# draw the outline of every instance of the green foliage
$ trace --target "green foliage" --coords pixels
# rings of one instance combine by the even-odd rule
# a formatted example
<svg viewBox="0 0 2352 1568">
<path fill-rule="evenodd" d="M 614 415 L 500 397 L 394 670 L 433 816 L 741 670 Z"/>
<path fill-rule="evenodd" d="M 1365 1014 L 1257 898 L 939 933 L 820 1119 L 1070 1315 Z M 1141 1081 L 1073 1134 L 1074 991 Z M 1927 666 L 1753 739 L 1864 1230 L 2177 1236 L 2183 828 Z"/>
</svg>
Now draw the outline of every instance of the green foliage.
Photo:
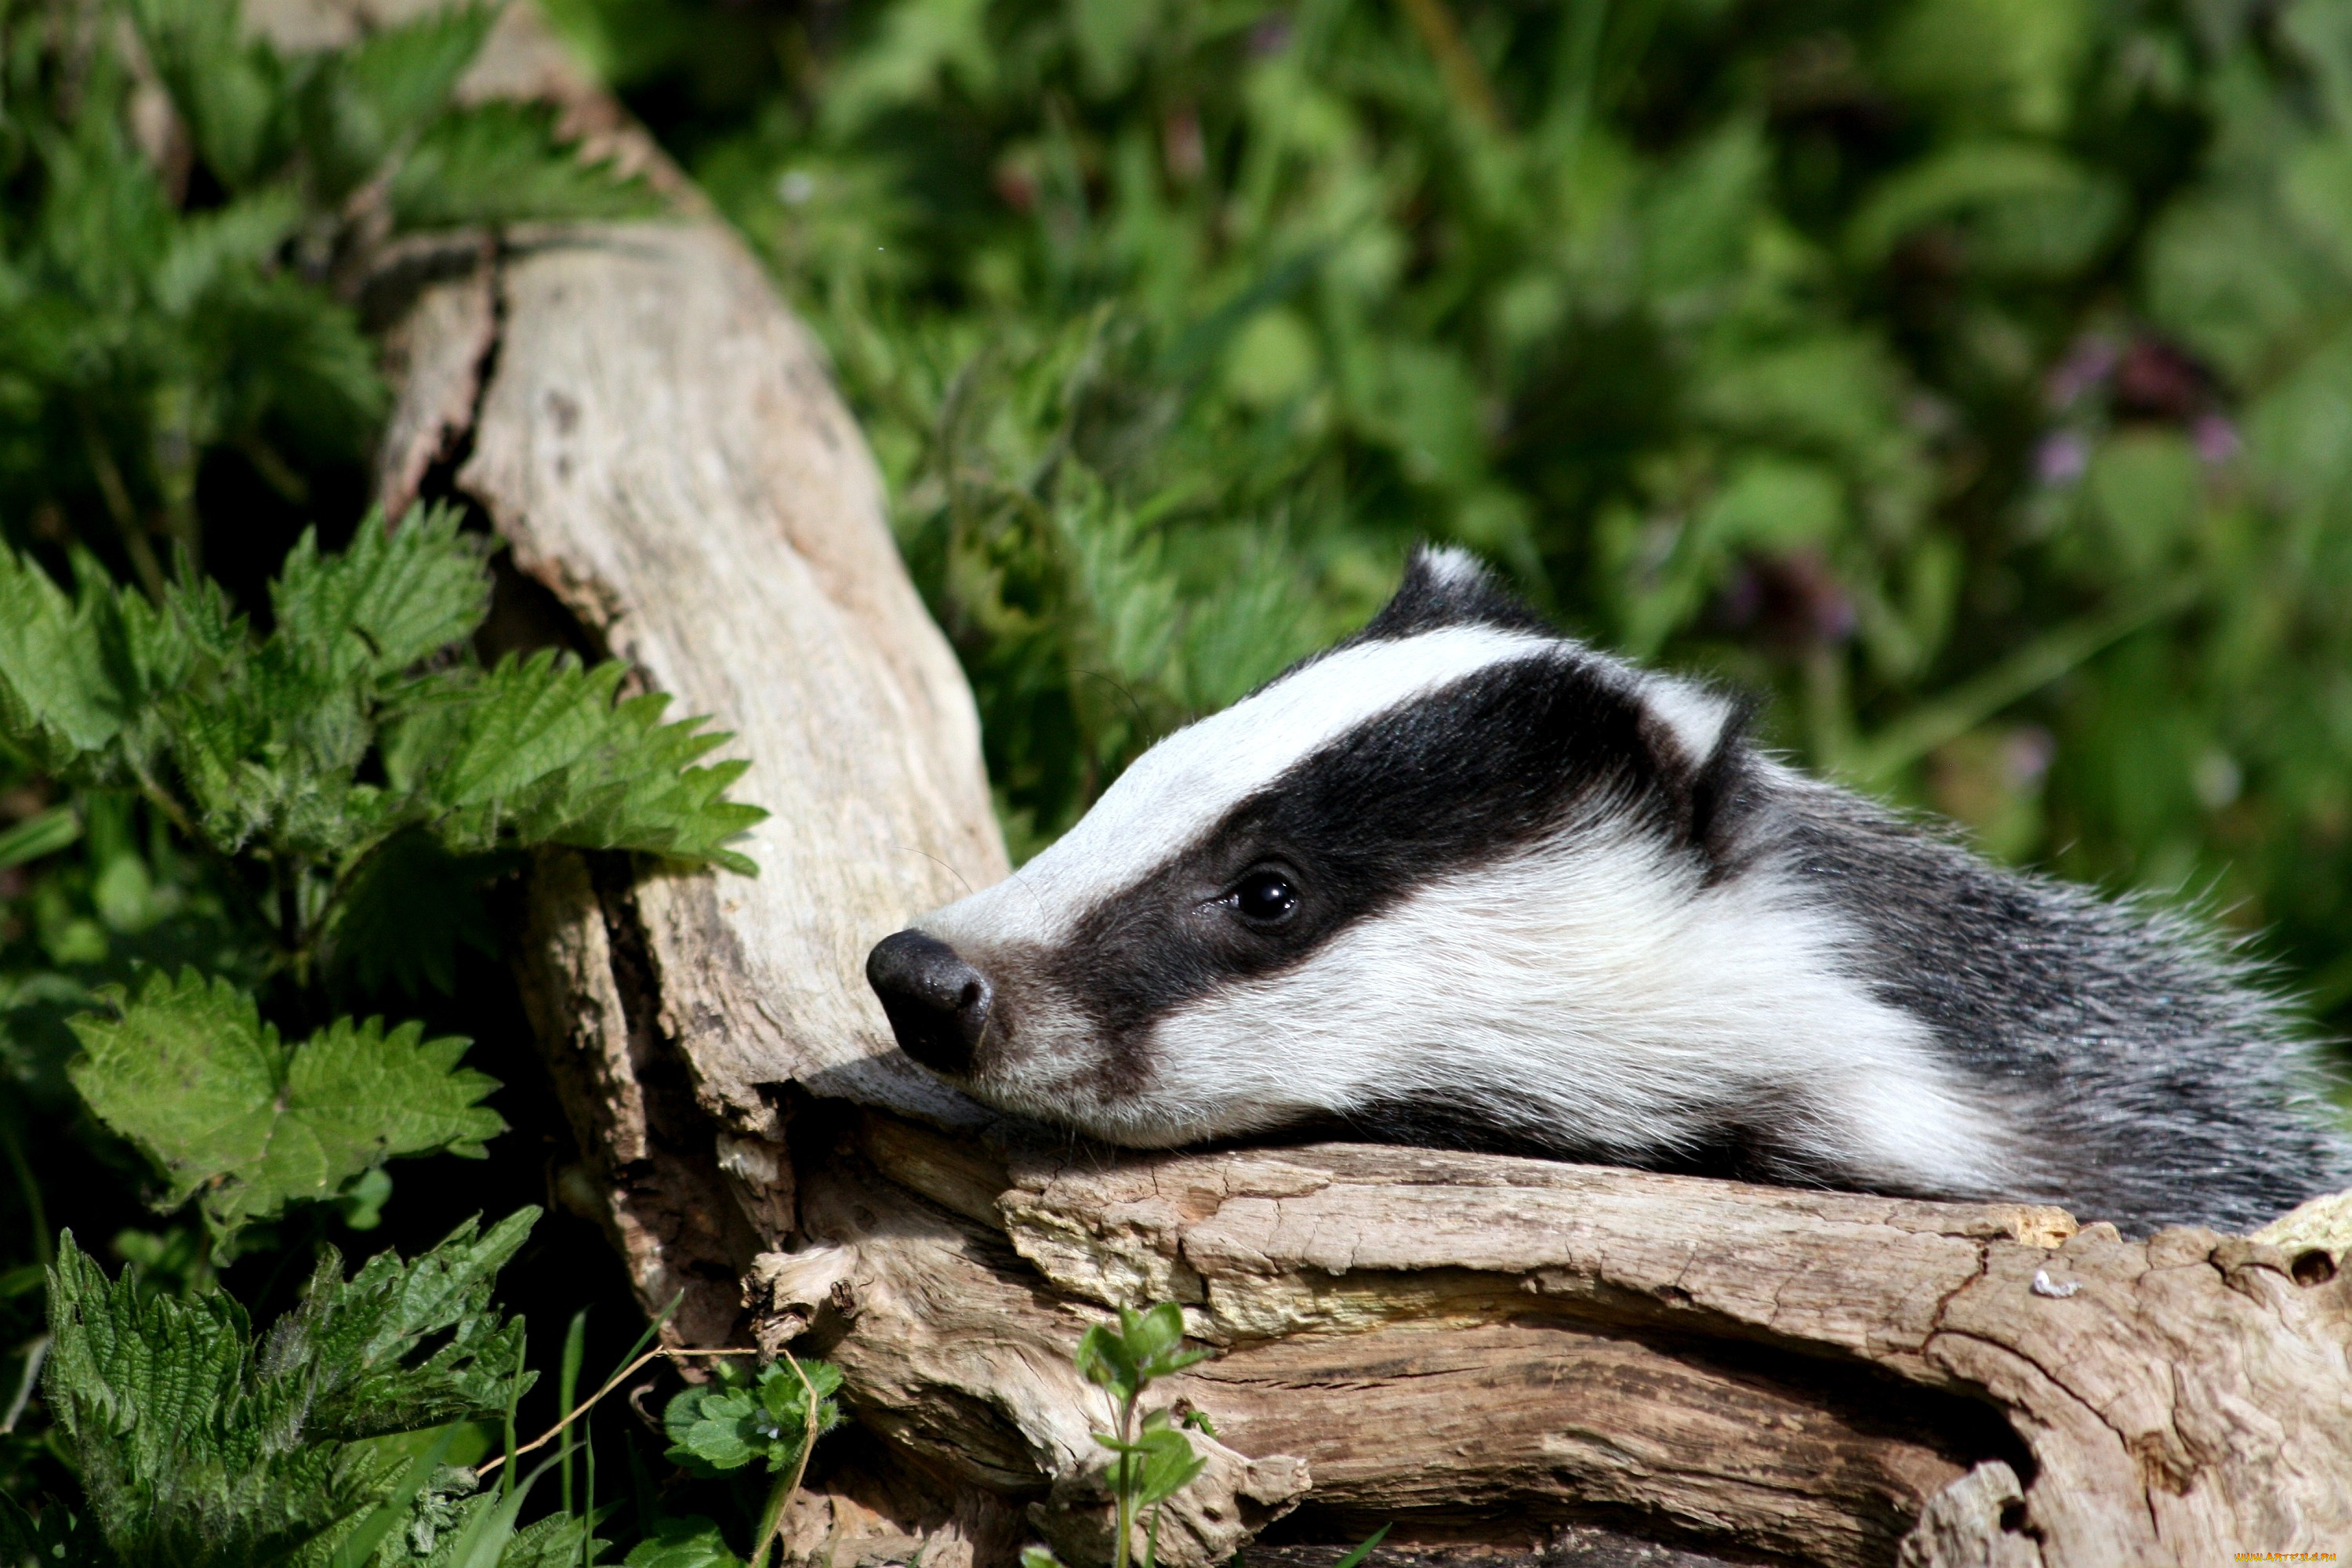
<svg viewBox="0 0 2352 1568">
<path fill-rule="evenodd" d="M 715 1478 L 734 1474 L 761 1460 L 775 1477 L 755 1530 L 751 1568 L 764 1568 L 785 1508 L 801 1483 L 815 1438 L 840 1420 L 832 1394 L 842 1384 L 839 1370 L 827 1363 L 798 1360 L 787 1355 L 752 1373 L 722 1360 L 706 1384 L 680 1391 L 665 1409 L 663 1426 L 672 1444 L 666 1457 L 697 1476 Z M 717 1529 L 699 1520 L 687 1520 L 630 1552 L 628 1568 L 686 1568 L 699 1563 L 734 1564 Z"/>
<path fill-rule="evenodd" d="M 322 553 L 306 533 L 270 585 L 271 632 L 260 637 L 210 580 L 171 583 L 156 603 L 88 569 L 70 597 L 31 561 L 0 551 L 0 738 L 61 783 L 136 794 L 213 860 L 216 883 L 236 895 L 273 971 L 298 989 L 326 980 L 447 982 L 459 942 L 488 942 L 474 888 L 504 851 L 544 844 L 636 851 L 752 870 L 726 843 L 764 814 L 723 798 L 746 764 L 698 761 L 726 737 L 661 721 L 662 697 L 617 698 L 625 669 L 543 654 L 484 669 L 463 650 L 489 606 L 482 552 L 449 512 L 415 510 L 395 527 L 367 520 L 348 552 Z M 119 1016 L 74 1025 L 85 1053 L 71 1072 L 85 1104 L 149 1157 L 169 1207 L 197 1196 L 219 1246 L 295 1199 L 346 1196 L 354 1218 L 371 1217 L 382 1196 L 356 1186 L 386 1158 L 436 1151 L 474 1154 L 504 1123 L 476 1103 L 493 1083 L 455 1066 L 463 1040 L 424 1040 L 422 1026 L 335 1021 L 299 1043 L 284 1043 L 249 994 L 190 972 L 93 999 Z"/>
<path fill-rule="evenodd" d="M 696 173 L 761 246 L 828 342 L 892 482 L 901 543 L 977 689 L 991 771 L 1017 854 L 1049 842 L 1149 741 L 1362 620 L 1415 534 L 1470 544 L 1584 636 L 1769 693 L 1767 736 L 1812 765 L 1963 819 L 1998 853 L 2104 883 L 2205 896 L 2317 984 L 2323 1008 L 2352 997 L 2352 474 L 2344 468 L 2352 106 L 2336 0 L 2259 7 L 2082 0 L 1827 0 L 1816 5 L 1450 3 L 1454 47 L 1414 23 L 1431 7 L 883 0 L 819 26 L 697 0 L 571 0 L 557 8 L 623 85 L 669 112 Z"/>
<path fill-rule="evenodd" d="M 658 1520 L 646 1538 L 631 1549 L 624 1563 L 624 1568 L 740 1568 L 741 1561 L 727 1545 L 719 1526 L 705 1517 Z"/>
<path fill-rule="evenodd" d="M 269 589 L 273 630 L 260 637 L 210 582 L 170 584 L 157 605 L 88 573 L 71 598 L 29 560 L 0 552 L 0 735 L 55 778 L 89 787 L 136 790 L 216 857 L 252 857 L 270 878 L 251 894 L 274 925 L 284 963 L 304 966 L 346 920 L 377 931 L 391 923 L 365 903 L 401 897 L 368 863 L 422 835 L 452 857 L 543 843 L 635 850 L 752 869 L 724 844 L 765 814 L 722 797 L 745 763 L 698 764 L 725 737 L 660 721 L 666 699 L 650 694 L 615 700 L 625 672 L 617 663 L 587 669 L 551 651 L 482 669 L 459 651 L 488 612 L 489 584 L 476 541 L 459 531 L 455 512 L 416 510 L 394 527 L 369 519 L 347 552 L 324 555 L 306 533 Z"/>
<path fill-rule="evenodd" d="M 1128 1568 L 1138 1522 L 1147 1520 L 1139 1568 L 1154 1568 L 1160 1505 L 1194 1481 L 1206 1464 L 1166 1407 L 1139 1413 L 1140 1397 L 1152 1383 L 1207 1359 L 1209 1352 L 1182 1349 L 1184 1327 L 1181 1308 L 1166 1301 L 1140 1312 L 1121 1305 L 1115 1324 L 1092 1324 L 1082 1336 L 1073 1359 L 1080 1374 L 1107 1394 L 1112 1430 L 1094 1434 L 1096 1441 L 1116 1456 L 1108 1478 L 1115 1507 L 1115 1568 Z M 1024 1568 L 1060 1568 L 1052 1552 L 1033 1547 L 1023 1553 Z M 1181 1426 L 1196 1425 L 1190 1416 Z"/>
<path fill-rule="evenodd" d="M 785 1471 L 798 1463 L 810 1433 L 809 1398 L 815 1397 L 814 1430 L 818 1436 L 838 1423 L 839 1412 L 831 1396 L 842 1384 L 838 1369 L 822 1361 L 801 1361 L 797 1372 L 778 1361 L 751 1373 L 730 1363 L 720 1362 L 707 1384 L 686 1388 L 670 1400 L 662 1422 L 672 1445 L 667 1458 L 698 1475 L 712 1477 L 732 1473 L 759 1461 L 772 1473 Z"/>
<path fill-rule="evenodd" d="M 436 1152 L 481 1157 L 484 1141 L 505 1129 L 503 1120 L 478 1103 L 496 1082 L 456 1065 L 467 1043 L 456 1038 L 425 1040 L 421 1025 L 410 1022 L 386 1033 L 380 1019 L 339 1020 L 299 1043 L 287 1044 L 258 1016 L 255 1001 L 225 979 L 205 980 L 189 970 L 176 979 L 155 973 L 134 1001 L 112 992 L 117 1016 L 82 1016 L 72 1025 L 85 1049 L 68 1071 L 89 1109 L 144 1153 L 169 1184 L 161 1203 L 174 1208 L 200 1194 L 205 1219 L 221 1237 L 278 1213 L 288 1202 L 334 1196 L 389 1158 Z"/>
<path fill-rule="evenodd" d="M 321 1260 L 299 1305 L 257 1342 L 242 1309 L 220 1293 L 184 1299 L 142 1293 L 128 1274 L 111 1280 L 66 1237 L 48 1283 L 52 1352 L 45 1385 L 58 1427 L 74 1456 L 89 1509 L 68 1560 L 86 1563 L 326 1563 L 341 1538 L 395 1489 L 412 1466 L 370 1440 L 503 1412 L 519 1373 L 521 1330 L 488 1307 L 494 1274 L 519 1249 L 537 1215 L 526 1210 L 480 1234 L 470 1221 L 410 1265 L 384 1253 L 347 1281 L 331 1249 Z M 42 1529 L 56 1531 L 67 1511 L 55 1504 L 43 1511 Z M 34 1542 L 4 1542 L 21 1554 Z"/>
<path fill-rule="evenodd" d="M 495 20 L 496 5 L 467 5 L 371 32 L 344 47 L 287 55 L 245 32 L 236 0 L 131 0 L 124 9 L 15 0 L 0 11 L 0 508 L 13 534 L 30 511 L 89 521 L 84 537 L 125 564 L 151 595 L 162 592 L 172 550 L 202 555 L 198 492 L 213 453 L 232 451 L 252 475 L 296 501 L 309 494 L 303 468 L 362 456 L 383 414 L 386 396 L 349 296 L 364 247 L 401 229 L 646 212 L 646 189 L 580 161 L 544 111 L 455 106 L 450 94 Z M 173 151 L 156 151 L 153 115 L 133 134 L 133 77 L 115 45 L 127 20 L 169 101 Z"/>
<path fill-rule="evenodd" d="M 726 843 L 763 814 L 723 798 L 744 764 L 698 762 L 724 737 L 662 721 L 658 695 L 617 699 L 625 669 L 541 654 L 482 668 L 462 650 L 490 605 L 482 552 L 449 512 L 415 512 L 391 528 L 371 519 L 339 556 L 301 537 L 270 587 L 270 632 L 263 638 L 210 581 L 173 581 L 154 603 L 88 570 L 70 598 L 33 562 L 0 552 L 0 738 L 62 784 L 134 794 L 208 858 L 263 953 L 258 969 L 301 991 L 322 981 L 447 985 L 457 943 L 490 941 L 472 887 L 499 867 L 499 853 L 542 843 L 622 849 L 752 870 Z M 217 975 L 152 975 L 131 996 L 67 984 L 51 1002 L 109 1007 L 116 1016 L 73 1024 L 83 1054 L 69 1074 L 86 1106 L 152 1162 L 168 1209 L 199 1197 L 224 1258 L 240 1228 L 298 1200 L 341 1196 L 352 1224 L 370 1224 L 384 1194 L 375 1166 L 401 1154 L 476 1154 L 504 1121 L 478 1102 L 495 1084 L 456 1067 L 462 1039 L 424 1039 L 424 1025 L 336 1020 L 302 1041 L 284 1041 L 254 996 Z M 22 853 L 68 845 L 74 816 L 50 813 L 20 828 Z M 91 928 L 92 946 L 51 959 L 102 957 L 107 938 Z"/>
</svg>

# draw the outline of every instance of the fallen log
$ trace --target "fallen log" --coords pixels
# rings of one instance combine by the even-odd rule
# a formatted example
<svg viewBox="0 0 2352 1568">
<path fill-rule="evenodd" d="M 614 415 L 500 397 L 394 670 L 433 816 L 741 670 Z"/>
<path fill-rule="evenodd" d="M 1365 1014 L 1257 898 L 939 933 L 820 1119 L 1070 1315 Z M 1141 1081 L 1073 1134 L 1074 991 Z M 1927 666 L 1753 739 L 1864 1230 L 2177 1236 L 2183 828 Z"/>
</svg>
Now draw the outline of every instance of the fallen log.
<svg viewBox="0 0 2352 1568">
<path fill-rule="evenodd" d="M 2352 1543 L 2352 1282 L 2336 1272 L 2345 1238 L 2316 1211 L 2262 1241 L 2182 1228 L 2138 1241 L 2045 1207 L 1919 1203 L 1425 1151 L 1339 1145 L 1136 1156 L 1002 1121 L 935 1085 L 898 1055 L 860 975 L 866 947 L 918 913 L 1004 875 L 968 690 L 894 554 L 877 473 L 814 348 L 743 250 L 514 6 L 471 89 L 550 95 L 680 193 L 670 222 L 461 237 L 383 257 L 372 283 L 401 396 L 381 468 L 388 500 L 425 493 L 474 506 L 512 547 L 499 622 L 513 641 L 561 641 L 629 659 L 646 684 L 718 721 L 754 765 L 740 792 L 774 813 L 746 846 L 760 877 L 672 876 L 570 853 L 542 858 L 531 876 L 520 975 L 545 1058 L 583 1145 L 584 1183 L 649 1307 L 686 1292 L 671 1331 L 692 1343 L 746 1336 L 835 1358 L 856 1421 L 788 1521 L 799 1561 L 990 1568 L 1042 1537 L 1075 1562 L 1106 1558 L 1110 1527 L 1088 1395 L 1067 1354 L 1105 1307 L 1172 1298 L 1219 1356 L 1164 1389 L 1214 1425 L 1204 1478 L 1171 1507 L 1162 1558 L 1192 1568 L 1252 1542 L 1335 1543 L 1391 1520 L 1413 1552 L 1548 1548 L 1549 1563 L 2184 1563 Z M 286 0 L 318 26 L 422 5 Z"/>
</svg>

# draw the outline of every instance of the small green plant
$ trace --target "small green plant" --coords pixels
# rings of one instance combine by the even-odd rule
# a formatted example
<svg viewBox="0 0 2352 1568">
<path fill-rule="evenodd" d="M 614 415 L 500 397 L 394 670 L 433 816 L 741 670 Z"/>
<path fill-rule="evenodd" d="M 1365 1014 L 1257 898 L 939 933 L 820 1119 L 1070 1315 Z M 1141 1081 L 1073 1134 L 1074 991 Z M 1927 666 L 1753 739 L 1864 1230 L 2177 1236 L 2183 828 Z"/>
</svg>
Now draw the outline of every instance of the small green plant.
<svg viewBox="0 0 2352 1568">
<path fill-rule="evenodd" d="M 481 1232 L 471 1220 L 411 1263 L 382 1253 L 347 1280 L 332 1248 L 322 1257 L 297 1307 L 257 1338 L 243 1308 L 220 1291 L 181 1298 L 142 1290 L 130 1270 L 111 1279 L 65 1235 L 47 1281 L 50 1334 L 46 1391 L 60 1438 L 82 1482 L 85 1508 L 52 1502 L 34 1520 L 0 1499 L 0 1558 L 78 1567 L 170 1562 L 192 1568 L 357 1568 L 360 1563 L 556 1564 L 578 1555 L 586 1521 L 566 1515 L 516 1531 L 521 1487 L 479 1490 L 471 1473 L 442 1464 L 461 1424 L 507 1417 L 532 1374 L 522 1370 L 523 1326 L 490 1308 L 494 1276 L 523 1244 L 538 1215 L 526 1209 Z"/>
<path fill-rule="evenodd" d="M 1140 1411 L 1140 1398 L 1152 1384 L 1209 1358 L 1211 1352 L 1183 1349 L 1184 1324 L 1180 1306 L 1165 1301 L 1141 1311 L 1119 1306 L 1116 1324 L 1091 1325 L 1083 1336 L 1072 1359 L 1082 1376 L 1105 1393 L 1111 1430 L 1094 1434 L 1095 1441 L 1116 1456 L 1107 1476 L 1115 1503 L 1114 1568 L 1155 1568 L 1160 1507 L 1199 1477 L 1206 1463 L 1181 1428 L 1191 1427 L 1214 1437 L 1214 1426 L 1204 1413 L 1188 1408 L 1177 1415 L 1166 1408 Z M 1334 1568 L 1357 1568 L 1389 1531 L 1386 1525 L 1345 1555 Z M 1052 1550 L 1033 1546 L 1023 1552 L 1023 1568 L 1064 1568 Z M 1133 1536 L 1139 1519 L 1145 1524 L 1140 1559 L 1133 1552 Z"/>
<path fill-rule="evenodd" d="M 758 1517 L 750 1568 L 765 1568 L 786 1507 L 804 1478 L 816 1438 L 841 1419 L 833 1395 L 842 1384 L 839 1369 L 823 1361 L 801 1361 L 788 1354 L 754 1372 L 732 1363 L 720 1363 L 708 1384 L 680 1391 L 665 1409 L 664 1426 L 672 1442 L 667 1457 L 698 1477 L 710 1479 L 737 1475 L 761 1462 L 775 1479 Z M 738 1561 L 726 1552 L 715 1524 L 699 1518 L 673 1521 L 666 1531 L 631 1552 L 627 1568 L 729 1568 Z"/>
<path fill-rule="evenodd" d="M 1108 1477 L 1115 1505 L 1114 1568 L 1129 1568 L 1136 1521 L 1150 1510 L 1139 1568 L 1154 1568 L 1160 1505 L 1195 1479 L 1206 1463 L 1164 1408 L 1138 1413 L 1140 1397 L 1152 1383 L 1206 1359 L 1209 1352 L 1182 1348 L 1183 1322 L 1180 1307 L 1165 1301 L 1141 1312 L 1120 1306 L 1116 1324 L 1093 1324 L 1082 1337 L 1073 1359 L 1079 1373 L 1106 1394 L 1111 1430 L 1094 1434 L 1095 1440 L 1116 1455 Z M 1024 1568 L 1062 1568 L 1052 1551 L 1034 1546 L 1023 1553 Z M 1205 1416 L 1187 1415 L 1185 1421 L 1209 1430 Z"/>
<path fill-rule="evenodd" d="M 1165 1408 L 1139 1414 L 1139 1399 L 1152 1383 L 1206 1359 L 1208 1352 L 1182 1348 L 1183 1322 L 1180 1307 L 1166 1301 L 1139 1313 L 1121 1306 L 1116 1329 L 1107 1323 L 1091 1326 L 1082 1337 L 1073 1360 L 1082 1375 L 1106 1393 L 1113 1429 L 1094 1435 L 1097 1442 L 1116 1455 L 1109 1477 L 1116 1506 L 1115 1568 L 1129 1568 L 1133 1528 L 1145 1509 L 1150 1510 L 1140 1568 L 1154 1568 L 1160 1504 L 1196 1479 L 1205 1464 Z M 1043 1563 L 1024 1557 L 1029 1568 L 1043 1568 Z"/>
<path fill-rule="evenodd" d="M 726 842 L 765 814 L 723 797 L 746 763 L 698 762 L 722 737 L 662 719 L 664 698 L 617 695 L 625 669 L 545 653 L 485 667 L 467 647 L 490 604 L 484 550 L 449 510 L 414 510 L 396 526 L 367 519 L 349 551 L 326 554 L 306 534 L 269 588 L 272 630 L 260 636 L 209 580 L 173 580 L 155 601 L 87 571 L 70 596 L 34 563 L 0 549 L 0 739 L 63 785 L 139 803 L 205 864 L 247 959 L 232 975 L 149 973 L 136 988 L 100 987 L 71 1026 L 82 1048 L 68 1073 L 86 1105 L 149 1159 L 165 1209 L 196 1199 L 221 1258 L 232 1256 L 239 1230 L 298 1200 L 370 1199 L 359 1187 L 390 1157 L 440 1152 L 477 1156 L 505 1123 L 478 1102 L 496 1083 L 457 1064 L 466 1041 L 334 1016 L 324 1004 L 394 980 L 412 991 L 446 976 L 478 913 L 476 890 L 513 850 L 539 844 L 621 849 L 751 871 Z M 266 992 L 290 1018 L 330 1020 L 299 1040 L 282 1040 L 257 997 Z"/>
</svg>

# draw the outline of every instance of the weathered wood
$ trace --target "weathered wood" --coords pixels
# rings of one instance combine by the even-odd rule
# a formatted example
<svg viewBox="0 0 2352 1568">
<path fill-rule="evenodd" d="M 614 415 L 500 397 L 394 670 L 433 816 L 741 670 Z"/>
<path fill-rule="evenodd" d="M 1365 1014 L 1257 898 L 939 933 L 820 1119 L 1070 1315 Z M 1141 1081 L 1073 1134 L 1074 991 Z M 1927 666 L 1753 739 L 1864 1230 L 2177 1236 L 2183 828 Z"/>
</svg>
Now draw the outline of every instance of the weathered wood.
<svg viewBox="0 0 2352 1568">
<path fill-rule="evenodd" d="M 1108 1543 L 1093 1399 L 1067 1362 L 1078 1332 L 1110 1305 L 1173 1297 L 1219 1356 L 1161 1391 L 1214 1420 L 1208 1473 L 1171 1508 L 1164 1559 L 1195 1566 L 1255 1536 L 1330 1542 L 1393 1518 L 1403 1540 L 1527 1550 L 1559 1523 L 1547 1563 L 1697 1563 L 1701 1557 L 1914 1565 L 2195 1563 L 2352 1542 L 2352 1295 L 2329 1215 L 2301 1214 L 2264 1242 L 2177 1229 L 2141 1243 L 2047 1209 L 1796 1192 L 1508 1159 L 1342 1145 L 1136 1157 L 1004 1124 L 930 1083 L 894 1052 L 859 975 L 866 947 L 913 914 L 1003 875 L 967 690 L 893 553 L 874 468 L 810 345 L 736 241 L 683 195 L 673 223 L 464 237 L 385 258 L 374 279 L 401 397 L 382 465 L 387 498 L 426 492 L 474 505 L 512 546 L 509 640 L 551 636 L 631 659 L 644 681 L 734 731 L 748 795 L 776 813 L 748 844 L 761 877 L 633 877 L 628 868 L 552 855 L 532 877 L 521 977 L 543 1051 L 583 1145 L 598 1200 L 649 1303 L 687 1289 L 688 1338 L 747 1332 L 834 1356 L 861 1431 L 828 1441 L 825 1475 L 788 1517 L 786 1541 L 800 1562 L 995 1565 L 1042 1536 L 1076 1562 Z M 470 90 L 538 92 L 677 184 L 612 107 L 566 69 L 518 5 Z M 362 0 L 282 0 L 309 16 L 382 15 Z"/>
<path fill-rule="evenodd" d="M 1348 1527 L 1395 1515 L 1454 1525 L 1488 1514 L 1640 1517 L 1668 1537 L 1831 1563 L 1887 1562 L 1929 1503 L 1957 1486 L 1912 1552 L 1916 1562 L 2187 1563 L 2352 1535 L 2352 1287 L 2267 1244 L 2179 1228 L 2140 1244 L 2043 1207 L 1927 1204 L 1467 1155 L 1339 1145 L 1221 1155 L 1082 1155 L 1001 1129 L 978 1143 L 868 1113 L 808 1178 L 801 1251 L 760 1261 L 769 1313 L 807 1317 L 886 1428 L 1008 1493 L 1024 1442 L 1040 1476 L 1068 1477 L 1064 1388 L 1041 1347 L 1075 1337 L 1070 1304 L 1184 1300 L 1192 1331 L 1226 1354 L 1168 1390 L 1208 1413 L 1237 1453 L 1303 1459 L 1316 1509 Z M 1971 1503 L 2002 1474 L 2030 1474 L 2014 1529 Z M 1057 1289 L 1044 1300 L 1003 1254 L 1007 1246 Z M 1207 1557 L 1224 1539 L 1203 1528 L 1191 1544 Z"/>
</svg>

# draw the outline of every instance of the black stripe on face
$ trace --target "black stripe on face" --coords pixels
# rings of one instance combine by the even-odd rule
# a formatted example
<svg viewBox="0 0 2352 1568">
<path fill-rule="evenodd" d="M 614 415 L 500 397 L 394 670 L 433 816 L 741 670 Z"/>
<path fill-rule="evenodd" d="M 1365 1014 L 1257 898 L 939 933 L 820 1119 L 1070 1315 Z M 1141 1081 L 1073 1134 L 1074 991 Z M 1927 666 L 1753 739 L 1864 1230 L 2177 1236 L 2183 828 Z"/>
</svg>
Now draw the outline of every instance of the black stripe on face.
<svg viewBox="0 0 2352 1568">
<path fill-rule="evenodd" d="M 1104 1088 L 1142 1070 L 1132 1054 L 1154 1019 L 1226 984 L 1293 969 L 1353 921 L 1379 914 L 1431 880 L 1496 862 L 1582 819 L 1629 813 L 1705 858 L 1720 825 L 1699 819 L 1699 804 L 1736 794 L 1721 778 L 1745 752 L 1732 739 L 1696 767 L 1612 671 L 1565 649 L 1497 665 L 1371 721 L 1330 743 L 1234 808 L 1191 849 L 1087 913 L 1037 980 L 1071 999 L 1128 1061 L 1105 1063 Z M 1288 882 L 1297 902 L 1280 920 L 1251 919 L 1268 875 Z"/>
</svg>

